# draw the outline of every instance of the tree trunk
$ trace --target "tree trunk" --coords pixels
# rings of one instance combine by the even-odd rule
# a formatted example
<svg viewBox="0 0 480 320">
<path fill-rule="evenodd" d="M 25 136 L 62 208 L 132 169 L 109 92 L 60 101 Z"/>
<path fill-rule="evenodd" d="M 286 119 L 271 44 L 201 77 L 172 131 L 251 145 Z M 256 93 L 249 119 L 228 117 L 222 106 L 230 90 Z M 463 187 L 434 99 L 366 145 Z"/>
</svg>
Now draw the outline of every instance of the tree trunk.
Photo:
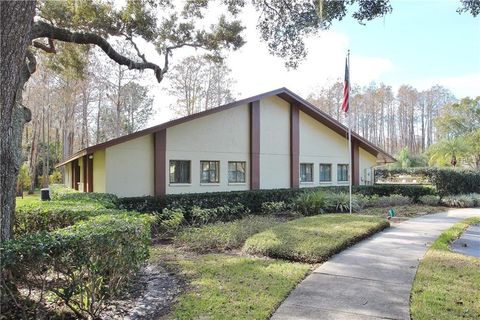
<svg viewBox="0 0 480 320">
<path fill-rule="evenodd" d="M 23 126 L 28 119 L 28 110 L 17 104 L 21 99 L 21 92 L 26 79 L 24 73 L 27 48 L 31 39 L 31 31 L 35 7 L 35 1 L 0 1 L 0 27 L 1 37 L 0 54 L 2 61 L 0 65 L 0 163 L 0 242 L 12 238 L 12 226 L 14 221 L 16 184 L 21 158 L 21 142 Z"/>
</svg>

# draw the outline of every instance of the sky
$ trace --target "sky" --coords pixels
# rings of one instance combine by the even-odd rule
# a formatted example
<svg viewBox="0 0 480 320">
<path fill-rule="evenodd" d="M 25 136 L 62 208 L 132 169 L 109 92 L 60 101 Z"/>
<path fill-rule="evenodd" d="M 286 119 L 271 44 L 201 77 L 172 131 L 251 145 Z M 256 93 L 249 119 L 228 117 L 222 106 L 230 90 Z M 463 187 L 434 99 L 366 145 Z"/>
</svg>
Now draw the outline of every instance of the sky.
<svg viewBox="0 0 480 320">
<path fill-rule="evenodd" d="M 226 61 L 236 82 L 234 90 L 239 99 L 244 98 L 281 87 L 286 87 L 304 97 L 338 79 L 343 79 L 346 50 L 351 50 L 351 81 L 353 85 L 367 85 L 372 82 L 383 83 L 392 86 L 394 90 L 403 84 L 409 84 L 420 90 L 439 84 L 449 89 L 458 98 L 480 95 L 480 15 L 476 19 L 466 13 L 460 15 L 455 11 L 459 5 L 459 0 L 425 0 L 421 1 L 395 0 L 390 2 L 394 11 L 386 16 L 361 25 L 351 17 L 351 12 L 341 21 L 336 21 L 330 29 L 306 40 L 308 55 L 296 70 L 287 70 L 282 59 L 269 55 L 266 44 L 261 41 L 256 28 L 257 13 L 250 7 L 245 8 L 241 18 L 247 27 L 243 34 L 247 42 L 240 50 L 228 53 Z M 168 106 L 174 102 L 167 94 L 168 79 L 159 84 L 152 82 L 151 89 L 155 97 L 154 101 L 157 112 L 150 125 L 171 120 L 174 116 Z M 184 57 L 194 52 L 187 51 L 175 52 L 172 62 L 177 63 Z M 147 56 L 151 56 L 152 61 L 158 59 L 152 49 L 146 46 Z"/>
</svg>

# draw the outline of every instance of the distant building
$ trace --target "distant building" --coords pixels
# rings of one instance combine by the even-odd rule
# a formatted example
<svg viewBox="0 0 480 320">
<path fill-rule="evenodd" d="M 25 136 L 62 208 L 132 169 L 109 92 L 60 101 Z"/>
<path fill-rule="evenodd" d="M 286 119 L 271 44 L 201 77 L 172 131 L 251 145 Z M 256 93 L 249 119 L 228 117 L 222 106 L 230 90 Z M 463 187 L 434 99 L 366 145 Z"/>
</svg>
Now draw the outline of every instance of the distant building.
<svg viewBox="0 0 480 320">
<path fill-rule="evenodd" d="M 175 120 L 80 150 L 71 157 L 57 166 L 65 166 L 65 183 L 75 189 L 87 192 L 104 192 L 124 196 L 154 195 L 259 189 L 289 188 L 337 185 L 348 185 L 349 172 L 347 128 L 286 88 L 282 88 Z M 354 185 L 372 183 L 371 167 L 395 161 L 393 157 L 355 133 L 352 133 L 352 172 Z"/>
</svg>

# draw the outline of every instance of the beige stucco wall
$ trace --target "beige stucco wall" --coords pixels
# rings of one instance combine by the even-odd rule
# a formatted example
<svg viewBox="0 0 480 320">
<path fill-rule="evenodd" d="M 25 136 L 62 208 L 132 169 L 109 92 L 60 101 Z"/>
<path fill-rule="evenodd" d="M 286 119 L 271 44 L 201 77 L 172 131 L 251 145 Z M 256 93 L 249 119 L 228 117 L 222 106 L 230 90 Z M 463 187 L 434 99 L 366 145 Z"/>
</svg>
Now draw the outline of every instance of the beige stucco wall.
<svg viewBox="0 0 480 320">
<path fill-rule="evenodd" d="M 186 122 L 167 129 L 166 140 L 166 194 L 191 193 L 224 191 L 237 190 L 249 190 L 249 152 L 250 148 L 249 135 L 250 126 L 249 121 L 249 105 L 240 106 Z M 191 184 L 169 184 L 169 160 L 191 160 Z M 200 160 L 220 161 L 220 182 L 216 184 L 200 184 Z M 246 183 L 240 184 L 228 184 L 228 161 L 247 161 Z"/>
<path fill-rule="evenodd" d="M 260 101 L 260 189 L 290 188 L 290 104 L 282 99 L 277 97 L 269 97 Z"/>
<path fill-rule="evenodd" d="M 153 139 L 153 135 L 146 135 L 105 149 L 105 191 L 120 196 L 134 196 L 153 195 L 154 191 L 154 160 Z"/>
<path fill-rule="evenodd" d="M 105 161 L 105 150 L 100 150 L 93 153 L 93 191 L 96 192 L 102 193 L 106 192 Z"/>
<path fill-rule="evenodd" d="M 375 156 L 361 148 L 359 148 L 359 160 L 360 185 L 371 184 L 373 183 L 373 179 L 372 172 L 370 169 L 376 166 L 376 160 L 377 160 L 376 156 Z"/>
<path fill-rule="evenodd" d="M 313 118 L 301 111 L 300 110 L 299 124 L 300 148 L 299 163 L 314 163 L 313 183 L 304 183 L 300 182 L 300 187 L 310 187 L 328 185 L 348 185 L 348 182 L 337 182 L 337 164 L 348 164 L 348 142 L 347 138 L 340 135 Z M 320 163 L 332 164 L 332 182 L 320 182 L 319 178 Z"/>
</svg>

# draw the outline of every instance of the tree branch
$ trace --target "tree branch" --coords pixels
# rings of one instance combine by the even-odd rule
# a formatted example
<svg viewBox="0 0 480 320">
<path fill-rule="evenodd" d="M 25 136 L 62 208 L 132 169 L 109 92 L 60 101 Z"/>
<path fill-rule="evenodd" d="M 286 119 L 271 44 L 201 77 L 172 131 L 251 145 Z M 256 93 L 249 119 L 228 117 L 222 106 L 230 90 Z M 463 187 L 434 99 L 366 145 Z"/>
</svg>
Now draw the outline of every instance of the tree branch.
<svg viewBox="0 0 480 320">
<path fill-rule="evenodd" d="M 56 50 L 54 44 L 53 39 L 49 38 L 48 41 L 49 45 L 48 46 L 41 42 L 37 41 L 33 41 L 33 46 L 37 48 L 41 49 L 48 53 L 56 53 Z"/>
<path fill-rule="evenodd" d="M 35 21 L 32 30 L 32 39 L 34 39 L 46 37 L 60 41 L 81 44 L 93 44 L 99 47 L 113 60 L 118 64 L 127 66 L 130 69 L 142 70 L 149 69 L 153 70 L 158 82 L 162 81 L 165 71 L 155 64 L 150 62 L 136 62 L 120 54 L 116 51 L 113 48 L 106 40 L 97 34 L 86 32 L 71 32 L 71 31 L 53 26 L 43 21 Z"/>
</svg>

